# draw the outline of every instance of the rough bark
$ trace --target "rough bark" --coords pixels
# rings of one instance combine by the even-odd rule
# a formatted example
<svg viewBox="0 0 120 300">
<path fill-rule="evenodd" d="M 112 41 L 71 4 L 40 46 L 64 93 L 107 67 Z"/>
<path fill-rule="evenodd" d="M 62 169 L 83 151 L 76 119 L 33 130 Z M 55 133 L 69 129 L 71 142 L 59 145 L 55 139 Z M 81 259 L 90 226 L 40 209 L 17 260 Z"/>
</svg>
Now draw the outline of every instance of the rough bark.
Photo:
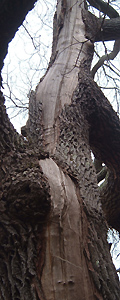
<svg viewBox="0 0 120 300">
<path fill-rule="evenodd" d="M 82 1 L 70 0 L 58 1 L 54 23 L 56 27 L 54 35 L 53 51 L 50 64 L 46 74 L 37 87 L 36 91 L 31 93 L 29 108 L 29 119 L 26 126 L 22 130 L 27 136 L 27 142 L 14 131 L 5 112 L 4 100 L 1 94 L 0 130 L 2 138 L 1 143 L 1 200 L 0 204 L 1 218 L 1 235 L 0 257 L 1 261 L 0 286 L 1 300 L 18 299 L 53 300 L 57 299 L 79 300 L 101 299 L 118 300 L 120 296 L 119 281 L 109 251 L 107 240 L 107 225 L 102 211 L 95 169 L 91 157 L 91 147 L 100 158 L 105 160 L 113 173 L 116 168 L 116 160 L 111 153 L 107 159 L 110 142 L 112 142 L 112 151 L 119 150 L 119 141 L 117 142 L 117 126 L 119 122 L 110 105 L 91 78 L 90 69 L 93 52 L 93 44 L 86 40 L 84 24 L 82 19 L 81 10 L 84 6 Z M 115 134 L 115 144 L 110 140 L 108 148 L 104 138 L 107 134 L 107 122 L 111 125 L 109 133 Z M 106 130 L 104 134 L 101 121 L 105 122 Z M 100 144 L 102 137 L 105 150 Z M 107 121 L 103 118 L 107 116 L 108 111 Z M 98 129 L 94 127 L 97 123 Z"/>
<path fill-rule="evenodd" d="M 44 250 L 45 241 L 44 234 L 44 229 L 47 222 L 47 216 L 51 206 L 50 195 L 50 188 L 47 180 L 43 174 L 39 164 L 39 159 L 47 157 L 42 154 L 39 149 L 33 149 L 15 131 L 9 120 L 5 109 L 3 96 L 0 93 L 0 138 L 1 136 L 0 145 L 0 209 L 0 300 L 23 299 L 38 299 L 36 290 L 41 288 L 37 273 L 37 266 L 41 264 L 41 269 Z"/>
<path fill-rule="evenodd" d="M 83 113 L 89 124 L 89 140 L 91 148 L 95 156 L 101 161 L 105 163 L 107 167 L 111 170 L 109 180 L 109 184 L 105 184 L 105 186 L 101 193 L 103 208 L 105 212 L 108 223 L 119 231 L 120 231 L 120 227 L 119 220 L 120 216 L 119 199 L 119 177 L 120 167 L 119 163 L 120 143 L 120 124 L 119 119 L 116 112 L 113 111 L 112 107 L 109 102 L 93 80 L 90 73 L 88 77 L 88 65 L 87 61 L 83 61 L 82 71 L 84 67 L 84 72 L 82 72 L 82 77 L 79 72 L 79 91 L 78 96 L 81 103 L 81 108 Z"/>
<path fill-rule="evenodd" d="M 55 165 L 53 161 L 43 161 L 41 165 L 44 173 L 46 174 L 50 182 L 51 188 L 51 193 L 56 204 L 52 204 L 56 209 L 53 214 L 49 228 L 46 234 L 48 243 L 47 247 L 46 258 L 47 262 L 41 278 L 43 288 L 45 295 L 49 299 L 51 292 L 55 299 L 58 292 L 58 290 L 62 298 L 66 290 L 69 299 L 74 298 L 76 289 L 74 282 L 77 282 L 80 275 L 80 271 L 73 271 L 72 275 L 74 279 L 72 289 L 73 293 L 69 293 L 69 273 L 66 268 L 71 263 L 77 266 L 77 254 L 75 255 L 76 259 L 72 256 L 72 254 L 65 244 L 67 234 L 64 230 L 68 225 L 63 222 L 62 216 L 65 210 L 66 221 L 70 220 L 69 228 L 72 229 L 70 212 L 66 213 L 68 203 L 67 186 L 71 187 L 71 195 L 72 193 L 72 183 L 66 182 L 62 174 L 63 179 L 61 183 L 61 167 L 68 177 L 69 174 L 73 181 L 77 183 L 78 187 L 85 211 L 89 215 L 91 220 L 92 211 L 96 212 L 100 221 L 99 227 L 103 221 L 101 218 L 101 211 L 99 199 L 99 194 L 96 175 L 93 166 L 90 153 L 89 140 L 89 135 L 90 131 L 87 118 L 83 116 L 81 103 L 79 98 L 80 93 L 84 103 L 84 83 L 82 86 L 79 76 L 79 85 L 75 93 L 73 93 L 76 85 L 79 67 L 81 66 L 81 78 L 86 65 L 80 63 L 84 58 L 87 60 L 87 74 L 83 81 L 87 82 L 87 77 L 90 72 L 90 67 L 93 51 L 93 47 L 91 43 L 86 43 L 83 34 L 84 26 L 80 17 L 80 9 L 79 5 L 71 7 L 71 3 L 67 3 L 67 12 L 62 20 L 62 29 L 57 31 L 56 43 L 54 47 L 54 62 L 43 79 L 38 86 L 34 100 L 36 108 L 40 107 L 44 110 L 40 120 L 33 129 L 33 140 L 35 135 L 36 129 L 39 134 L 38 140 L 40 147 L 42 141 L 42 147 L 48 151 L 60 169 Z M 103 286 L 99 282 L 101 275 L 97 274 L 95 277 L 93 266 L 92 280 L 99 291 Z M 83 290 L 82 295 L 83 299 L 89 297 L 87 293 L 87 284 L 83 282 Z M 59 193 L 55 191 L 56 181 L 53 174 L 59 172 L 56 176 L 60 191 Z M 107 287 L 104 292 L 106 296 L 101 297 L 118 297 L 119 293 L 115 296 L 111 296 Z M 73 215 L 77 218 L 76 211 L 76 203 L 72 208 Z M 64 266 L 65 280 L 61 279 L 63 264 Z M 95 297 L 96 292 L 92 287 L 92 297 Z M 60 6 L 58 10 L 57 20 L 59 20 L 60 14 Z M 49 285 L 46 280 L 46 272 L 50 280 Z M 76 243 L 76 235 L 73 236 L 73 244 Z M 76 299 L 80 298 L 79 290 L 76 294 Z M 55 240 L 60 246 L 55 249 Z M 28 125 L 28 136 L 30 136 L 30 129 Z M 53 275 L 51 279 L 49 269 Z M 89 102 L 90 100 L 92 94 L 89 94 Z M 78 239 L 83 240 L 83 235 Z M 61 229 L 62 231 L 62 243 L 61 240 Z M 28 122 L 32 122 L 30 117 Z M 60 287 L 58 289 L 58 283 L 60 283 Z M 60 198 L 63 190 L 62 199 Z M 68 96 L 73 94 L 72 98 Z M 84 106 L 85 111 L 88 110 Z M 55 228 L 54 222 L 57 224 Z M 73 199 L 76 199 L 75 194 Z M 83 248 L 83 253 L 86 253 Z M 66 33 L 68 38 L 66 40 Z M 79 42 L 81 37 L 81 44 Z M 48 252 L 50 253 L 48 258 Z M 68 259 L 68 254 L 70 258 Z"/>
</svg>

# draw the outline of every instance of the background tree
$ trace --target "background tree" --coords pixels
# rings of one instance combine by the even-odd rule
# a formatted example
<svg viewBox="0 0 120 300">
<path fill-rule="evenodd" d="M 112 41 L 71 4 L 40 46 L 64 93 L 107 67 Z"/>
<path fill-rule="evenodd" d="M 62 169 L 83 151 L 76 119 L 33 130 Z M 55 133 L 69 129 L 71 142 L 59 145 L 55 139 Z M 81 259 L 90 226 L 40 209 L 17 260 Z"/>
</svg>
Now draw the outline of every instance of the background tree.
<svg viewBox="0 0 120 300">
<path fill-rule="evenodd" d="M 4 105 L 4 98 L 1 92 L 0 130 L 1 134 L 0 146 L 1 154 L 1 189 L 0 193 L 1 197 L 0 206 L 1 215 L 0 278 L 0 293 L 1 299 L 95 299 L 119 299 L 120 295 L 119 282 L 115 268 L 112 262 L 107 241 L 107 224 L 120 231 L 119 218 L 120 220 L 119 193 L 120 186 L 119 181 L 120 126 L 118 117 L 105 97 L 93 79 L 90 69 L 94 50 L 93 45 L 94 41 L 102 39 L 107 25 L 105 18 L 98 20 L 86 10 L 86 4 L 82 1 L 66 0 L 57 2 L 57 11 L 54 17 L 52 54 L 47 72 L 38 85 L 35 92 L 31 92 L 29 102 L 29 118 L 26 125 L 22 130 L 23 134 L 27 136 L 27 141 L 16 133 L 7 116 Z M 7 50 L 8 43 L 23 20 L 28 10 L 32 8 L 35 1 L 12 1 L 12 6 L 7 0 L 2 2 L 1 27 L 1 37 L 4 41 L 0 56 L 1 60 L 1 66 Z M 104 185 L 99 189 L 97 182 L 97 175 L 91 157 L 91 148 L 97 160 L 104 162 L 109 170 Z M 114 11 L 109 4 L 102 1 L 96 1 L 99 5 L 99 9 L 106 14 Z M 103 5 L 106 8 L 106 13 L 102 9 Z M 19 18 L 15 17 L 19 11 Z"/>
</svg>

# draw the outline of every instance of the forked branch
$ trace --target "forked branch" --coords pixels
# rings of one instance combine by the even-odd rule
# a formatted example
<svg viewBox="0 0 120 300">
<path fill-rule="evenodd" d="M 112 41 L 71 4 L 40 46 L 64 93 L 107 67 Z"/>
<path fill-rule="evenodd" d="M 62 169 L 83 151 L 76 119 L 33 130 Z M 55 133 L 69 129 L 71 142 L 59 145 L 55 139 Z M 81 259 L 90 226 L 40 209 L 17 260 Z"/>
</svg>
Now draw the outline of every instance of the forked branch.
<svg viewBox="0 0 120 300">
<path fill-rule="evenodd" d="M 104 63 L 104 61 L 107 61 L 112 60 L 116 57 L 120 50 L 120 40 L 116 40 L 114 44 L 113 49 L 109 54 L 107 53 L 100 58 L 91 71 L 91 74 L 94 79 L 94 77 L 95 75 L 98 70 Z"/>
<path fill-rule="evenodd" d="M 118 12 L 109 4 L 109 0 L 108 2 L 105 2 L 101 0 L 93 1 L 95 0 L 88 0 L 89 4 L 94 7 L 100 11 L 104 14 L 104 18 L 102 19 L 100 19 L 96 18 L 97 23 L 99 24 L 98 27 L 99 28 L 95 34 L 93 38 L 94 41 L 104 41 L 115 40 L 115 42 L 113 48 L 113 49 L 110 54 L 107 53 L 101 57 L 97 63 L 93 68 L 91 72 L 91 73 L 94 79 L 95 74 L 100 67 L 104 64 L 104 61 L 106 61 L 112 60 L 116 57 L 120 50 L 120 18 Z M 109 20 L 105 20 L 105 15 L 106 17 L 107 16 L 111 19 Z M 89 17 L 91 15 L 90 13 Z"/>
</svg>

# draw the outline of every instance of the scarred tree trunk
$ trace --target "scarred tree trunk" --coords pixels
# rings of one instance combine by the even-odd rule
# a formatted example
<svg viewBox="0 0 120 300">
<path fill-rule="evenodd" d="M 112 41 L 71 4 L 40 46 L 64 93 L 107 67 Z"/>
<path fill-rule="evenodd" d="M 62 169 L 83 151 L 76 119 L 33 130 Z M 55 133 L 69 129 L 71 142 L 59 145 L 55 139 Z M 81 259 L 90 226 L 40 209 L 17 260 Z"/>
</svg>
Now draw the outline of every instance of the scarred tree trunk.
<svg viewBox="0 0 120 300">
<path fill-rule="evenodd" d="M 108 102 L 91 77 L 90 69 L 93 53 L 93 44 L 85 38 L 85 28 L 82 17 L 83 1 L 69 0 L 60 0 L 57 5 L 57 12 L 54 18 L 53 49 L 50 63 L 47 72 L 38 85 L 35 92 L 31 92 L 29 108 L 29 119 L 22 131 L 28 138 L 27 142 L 21 137 L 16 134 L 5 113 L 2 94 L 1 98 L 1 184 L 1 200 L 0 209 L 1 213 L 0 282 L 0 295 L 3 300 L 15 299 L 78 300 L 103 299 L 116 300 L 120 298 L 119 281 L 111 258 L 107 241 L 107 224 L 102 211 L 100 197 L 104 198 L 107 192 L 100 194 L 97 183 L 97 177 L 91 157 L 91 147 L 98 158 L 102 159 L 111 170 L 113 175 L 116 168 L 116 159 L 114 160 L 112 155 L 107 156 L 110 143 L 106 144 L 105 139 L 108 134 L 106 116 L 112 123 L 110 132 L 114 132 L 117 124 L 119 129 L 119 121 Z M 111 149 L 114 151 L 114 144 L 111 140 Z M 104 150 L 101 143 L 103 137 Z M 119 166 L 117 166 L 116 174 L 118 174 Z M 119 230 L 118 219 L 116 226 Z M 119 145 L 116 152 L 119 153 Z"/>
</svg>

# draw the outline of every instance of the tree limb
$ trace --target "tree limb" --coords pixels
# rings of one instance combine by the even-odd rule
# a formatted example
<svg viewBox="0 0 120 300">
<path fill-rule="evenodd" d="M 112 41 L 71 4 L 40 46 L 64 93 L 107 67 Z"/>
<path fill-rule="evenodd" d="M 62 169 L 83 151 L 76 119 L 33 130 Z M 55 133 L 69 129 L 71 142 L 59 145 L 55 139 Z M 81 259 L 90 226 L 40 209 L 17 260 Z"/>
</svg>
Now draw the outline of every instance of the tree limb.
<svg viewBox="0 0 120 300">
<path fill-rule="evenodd" d="M 89 138 L 90 146 L 95 157 L 99 160 L 105 163 L 110 172 L 106 181 L 105 179 L 105 184 L 100 187 L 100 196 L 102 204 L 103 209 L 105 213 L 108 224 L 110 225 L 120 232 L 120 122 L 118 117 L 116 113 L 102 92 L 89 74 L 87 66 L 88 62 L 84 60 L 80 67 L 79 78 L 79 90 L 80 96 L 78 96 L 81 108 L 85 118 L 88 122 L 89 126 Z M 84 72 L 81 71 L 84 69 Z M 96 169 L 99 171 L 99 168 Z"/>
<path fill-rule="evenodd" d="M 104 19 L 98 18 L 90 12 L 86 10 L 83 10 L 82 13 L 83 20 L 85 24 L 86 30 L 86 38 L 90 40 L 94 43 L 94 42 L 105 41 L 116 40 L 120 39 L 120 17 L 115 18 L 111 19 Z"/>
<path fill-rule="evenodd" d="M 109 19 L 105 19 L 103 22 L 103 19 L 98 19 L 100 23 L 99 25 L 99 29 L 96 34 L 95 36 L 95 40 L 94 40 L 95 42 L 102 41 L 107 41 L 120 39 L 120 17 L 116 17 L 118 18 Z"/>
<path fill-rule="evenodd" d="M 112 60 L 116 57 L 120 50 L 120 33 L 119 35 L 120 29 L 120 18 L 118 13 L 113 7 L 109 5 L 109 0 L 108 3 L 107 3 L 101 0 L 93 1 L 95 0 L 92 0 L 88 1 L 90 4 L 91 5 L 100 11 L 104 13 L 105 16 L 109 16 L 110 18 L 114 18 L 114 20 L 105 20 L 105 17 L 102 21 L 101 19 L 101 25 L 95 37 L 95 41 L 103 41 L 108 40 L 106 41 L 113 40 L 118 40 L 116 41 L 115 41 L 113 49 L 110 54 L 106 54 L 101 57 L 97 63 L 93 68 L 91 72 L 91 73 L 94 79 L 95 74 L 99 68 L 103 65 L 105 60 Z"/>
<path fill-rule="evenodd" d="M 109 0 L 108 3 L 101 0 L 86 0 L 90 3 L 89 4 L 103 13 L 105 13 L 103 14 L 109 16 L 109 18 L 115 18 L 119 17 L 119 15 L 117 11 L 109 4 Z"/>
<path fill-rule="evenodd" d="M 118 41 L 115 41 L 113 49 L 109 54 L 106 54 L 101 57 L 91 71 L 91 74 L 94 79 L 95 74 L 100 67 L 104 64 L 104 61 L 107 61 L 112 60 L 116 57 L 120 50 L 120 40 L 116 40 Z"/>
</svg>

